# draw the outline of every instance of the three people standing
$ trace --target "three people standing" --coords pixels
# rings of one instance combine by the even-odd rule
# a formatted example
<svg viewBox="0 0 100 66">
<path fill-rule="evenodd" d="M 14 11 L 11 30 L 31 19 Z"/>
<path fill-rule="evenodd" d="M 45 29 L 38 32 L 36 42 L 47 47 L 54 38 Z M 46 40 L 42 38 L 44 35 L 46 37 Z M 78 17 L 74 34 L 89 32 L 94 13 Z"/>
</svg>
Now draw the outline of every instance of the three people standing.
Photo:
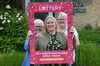
<svg viewBox="0 0 100 66">
<path fill-rule="evenodd" d="M 63 50 L 67 50 L 68 49 L 67 42 L 67 37 L 66 37 L 68 34 L 68 29 L 67 31 L 68 27 L 68 20 L 67 22 L 68 18 L 68 17 L 66 13 L 62 12 L 60 12 L 58 16 L 58 17 L 57 21 L 53 16 L 49 16 L 45 19 L 44 26 L 44 32 L 42 33 L 41 34 L 42 29 L 42 27 L 40 31 L 35 31 L 36 33 L 35 32 L 36 37 L 39 37 L 37 38 L 36 39 L 36 43 L 35 41 L 36 45 L 36 49 L 35 47 L 36 51 L 51 51 L 58 50 L 56 51 Z M 76 44 L 75 47 L 78 47 L 80 44 L 77 31 L 76 30 L 73 26 L 72 26 L 70 30 L 72 33 L 73 31 L 73 33 L 75 37 L 76 42 L 74 43 Z M 69 66 L 68 64 L 43 64 L 41 65 L 33 65 L 36 66 Z M 29 36 L 32 35 L 32 32 L 28 32 L 28 38 L 26 38 L 26 41 L 24 47 L 27 46 L 25 47 L 29 49 Z M 30 62 L 29 50 L 27 50 L 26 55 L 28 58 L 27 62 L 26 63 L 28 63 L 29 64 Z M 73 55 L 74 62 L 75 60 L 75 50 L 73 50 L 74 57 Z M 39 26 L 37 26 L 38 29 L 37 30 L 41 27 Z M 25 64 L 25 61 L 24 62 L 23 66 L 25 66 L 24 64 Z M 25 65 L 27 66 L 31 66 L 29 65 Z M 43 25 L 40 26 L 43 27 Z M 74 64 L 71 64 L 70 66 L 72 65 Z M 39 34 L 40 32 L 40 35 L 37 34 Z M 25 56 L 25 58 L 24 61 L 26 58 Z"/>
</svg>

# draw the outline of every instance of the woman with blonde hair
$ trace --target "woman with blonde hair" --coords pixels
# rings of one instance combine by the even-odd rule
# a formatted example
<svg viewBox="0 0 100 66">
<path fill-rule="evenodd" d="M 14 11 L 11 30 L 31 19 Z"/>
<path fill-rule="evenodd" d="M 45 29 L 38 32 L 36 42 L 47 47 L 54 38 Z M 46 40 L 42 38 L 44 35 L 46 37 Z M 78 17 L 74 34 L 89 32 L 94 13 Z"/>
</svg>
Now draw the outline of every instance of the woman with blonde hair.
<svg viewBox="0 0 100 66">
<path fill-rule="evenodd" d="M 36 51 L 58 51 L 67 50 L 68 48 L 67 43 L 67 39 L 63 32 L 60 32 L 59 29 L 57 21 L 53 16 L 48 16 L 45 20 L 44 28 L 44 32 L 43 34 L 42 32 L 43 36 L 42 38 L 37 38 L 36 41 Z M 67 66 L 67 64 L 40 64 L 42 65 L 37 65 L 40 66 Z"/>
</svg>

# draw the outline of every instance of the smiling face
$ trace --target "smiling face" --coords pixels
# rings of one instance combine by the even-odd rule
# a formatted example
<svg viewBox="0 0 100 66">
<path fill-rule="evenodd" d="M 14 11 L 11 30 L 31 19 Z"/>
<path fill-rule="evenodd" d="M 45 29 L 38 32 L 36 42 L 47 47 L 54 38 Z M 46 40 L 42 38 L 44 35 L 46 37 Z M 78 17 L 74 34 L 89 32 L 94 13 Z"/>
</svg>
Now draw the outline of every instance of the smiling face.
<svg viewBox="0 0 100 66">
<path fill-rule="evenodd" d="M 46 24 L 46 28 L 48 32 L 55 32 L 56 25 L 55 24 L 54 20 L 52 18 L 48 18 Z"/>
<path fill-rule="evenodd" d="M 66 29 L 67 25 L 68 21 L 67 23 L 67 18 L 68 18 L 67 14 L 63 12 L 60 12 L 58 16 L 58 22 L 60 29 Z"/>
<path fill-rule="evenodd" d="M 63 27 L 66 28 L 67 24 L 67 19 L 61 16 L 58 18 L 58 21 L 59 27 Z"/>
<path fill-rule="evenodd" d="M 40 23 L 34 23 L 35 29 L 35 33 L 40 33 L 43 29 L 42 24 Z"/>
</svg>

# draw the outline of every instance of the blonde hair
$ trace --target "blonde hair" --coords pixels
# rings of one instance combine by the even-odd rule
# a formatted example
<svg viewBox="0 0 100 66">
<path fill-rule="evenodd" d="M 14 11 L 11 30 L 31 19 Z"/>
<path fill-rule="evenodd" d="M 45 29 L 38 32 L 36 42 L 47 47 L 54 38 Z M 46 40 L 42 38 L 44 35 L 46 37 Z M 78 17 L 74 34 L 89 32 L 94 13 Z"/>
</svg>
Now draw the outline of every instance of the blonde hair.
<svg viewBox="0 0 100 66">
<path fill-rule="evenodd" d="M 56 19 L 52 16 L 47 16 L 49 17 L 46 17 L 44 24 L 44 33 L 45 33 L 49 32 L 47 30 L 46 23 L 47 25 L 47 21 L 50 17 L 51 18 L 53 19 L 56 26 L 55 29 L 57 32 L 60 32 L 58 24 Z"/>
</svg>

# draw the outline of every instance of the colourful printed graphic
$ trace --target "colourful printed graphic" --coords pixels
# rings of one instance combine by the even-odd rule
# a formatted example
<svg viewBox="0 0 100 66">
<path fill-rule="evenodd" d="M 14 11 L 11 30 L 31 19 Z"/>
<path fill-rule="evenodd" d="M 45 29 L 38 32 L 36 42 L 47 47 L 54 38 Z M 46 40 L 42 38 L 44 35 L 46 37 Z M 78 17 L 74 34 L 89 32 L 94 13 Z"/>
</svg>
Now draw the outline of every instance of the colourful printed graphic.
<svg viewBox="0 0 100 66">
<path fill-rule="evenodd" d="M 72 53 L 73 49 L 73 45 L 72 36 L 72 32 L 71 34 L 69 30 L 68 31 L 68 50 L 58 51 L 35 51 L 34 47 L 35 48 L 34 44 L 35 45 L 34 35 L 32 35 L 32 37 L 30 41 L 30 64 L 52 64 L 67 63 L 73 63 L 73 51 Z M 28 15 L 29 23 L 29 28 L 34 34 L 34 18 L 33 14 L 37 12 L 67 12 L 68 14 L 68 29 L 69 29 L 71 28 L 73 19 L 72 16 L 73 18 L 72 14 L 73 16 L 73 2 L 69 1 L 71 2 L 45 2 L 39 3 L 41 2 L 35 3 L 28 3 L 28 13 L 29 17 Z"/>
</svg>

